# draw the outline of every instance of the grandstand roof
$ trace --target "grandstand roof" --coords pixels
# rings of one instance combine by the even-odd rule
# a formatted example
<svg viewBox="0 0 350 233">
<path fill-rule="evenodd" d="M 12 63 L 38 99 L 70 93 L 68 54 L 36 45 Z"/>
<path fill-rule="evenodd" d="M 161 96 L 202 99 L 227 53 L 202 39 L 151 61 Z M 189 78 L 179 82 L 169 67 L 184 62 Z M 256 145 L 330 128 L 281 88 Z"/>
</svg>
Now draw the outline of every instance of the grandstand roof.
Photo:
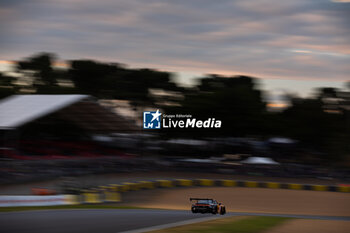
<svg viewBox="0 0 350 233">
<path fill-rule="evenodd" d="M 130 122 L 102 106 L 91 96 L 87 95 L 14 95 L 0 101 L 0 129 L 14 129 L 45 116 L 54 113 L 61 118 L 74 122 L 82 128 L 92 131 L 108 131 L 113 132 L 120 131 L 135 130 L 135 126 Z"/>
</svg>

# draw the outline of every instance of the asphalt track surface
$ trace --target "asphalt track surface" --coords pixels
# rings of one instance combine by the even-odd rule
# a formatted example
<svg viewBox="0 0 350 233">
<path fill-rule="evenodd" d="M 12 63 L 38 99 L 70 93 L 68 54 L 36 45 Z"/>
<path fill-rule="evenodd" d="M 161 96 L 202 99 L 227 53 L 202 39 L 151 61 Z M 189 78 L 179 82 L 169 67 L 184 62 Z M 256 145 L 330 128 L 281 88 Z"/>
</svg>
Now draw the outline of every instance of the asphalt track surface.
<svg viewBox="0 0 350 233">
<path fill-rule="evenodd" d="M 222 218 L 218 215 L 204 214 L 193 214 L 189 211 L 173 210 L 126 209 L 73 209 L 71 210 L 42 210 L 34 211 L 4 212 L 0 213 L 0 231 L 3 233 L 39 233 L 43 232 L 48 233 L 68 233 L 72 232 L 79 233 L 106 233 L 129 232 L 142 232 L 146 230 L 150 230 L 174 226 L 194 222 L 198 222 L 216 218 Z M 241 213 L 236 212 L 232 213 L 228 213 L 224 216 L 276 216 L 298 218 L 330 220 L 343 220 L 350 221 L 350 217 L 319 216 L 311 215 L 264 214 L 262 213 Z"/>
</svg>

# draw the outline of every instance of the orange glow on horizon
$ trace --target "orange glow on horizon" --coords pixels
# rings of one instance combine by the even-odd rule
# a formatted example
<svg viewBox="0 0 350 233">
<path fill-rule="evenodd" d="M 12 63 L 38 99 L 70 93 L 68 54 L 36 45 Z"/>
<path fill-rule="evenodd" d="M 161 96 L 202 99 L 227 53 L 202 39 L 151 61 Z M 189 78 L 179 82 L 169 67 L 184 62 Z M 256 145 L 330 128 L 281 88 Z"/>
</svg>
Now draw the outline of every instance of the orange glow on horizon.
<svg viewBox="0 0 350 233">
<path fill-rule="evenodd" d="M 62 61 L 58 61 L 60 62 L 55 62 L 54 61 L 53 66 L 56 67 L 68 68 L 69 66 L 66 62 Z M 14 65 L 18 63 L 17 61 L 4 60 L 0 60 L 0 64 L 10 65 Z"/>
<path fill-rule="evenodd" d="M 5 64 L 10 65 L 15 64 L 18 62 L 5 60 L 0 60 L 0 64 Z"/>
<path fill-rule="evenodd" d="M 284 108 L 288 107 L 288 104 L 284 103 L 269 103 L 268 102 L 267 107 L 274 108 Z"/>
</svg>

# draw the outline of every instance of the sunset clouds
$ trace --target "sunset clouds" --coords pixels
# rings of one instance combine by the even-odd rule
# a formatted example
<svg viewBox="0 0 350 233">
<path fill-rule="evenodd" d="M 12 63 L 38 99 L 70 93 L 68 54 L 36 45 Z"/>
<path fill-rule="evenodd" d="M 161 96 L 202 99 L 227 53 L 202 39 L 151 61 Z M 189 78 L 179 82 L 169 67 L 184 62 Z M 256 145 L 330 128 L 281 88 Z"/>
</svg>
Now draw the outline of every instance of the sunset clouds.
<svg viewBox="0 0 350 233">
<path fill-rule="evenodd" d="M 247 74 L 265 78 L 284 78 L 306 80 L 311 79 L 332 81 L 348 80 L 350 71 L 350 16 L 350 4 L 345 1 L 315 0 L 301 0 L 289 1 L 267 0 L 234 1 L 230 0 L 211 1 L 207 0 L 130 0 L 126 1 L 106 0 L 95 1 L 89 0 L 66 0 L 56 1 L 34 0 L 14 1 L 1 1 L 0 17 L 1 39 L 0 37 L 1 60 L 17 59 L 42 51 L 57 53 L 63 59 L 88 58 L 125 63 L 137 67 L 150 67 L 180 72 L 239 74 Z"/>
</svg>

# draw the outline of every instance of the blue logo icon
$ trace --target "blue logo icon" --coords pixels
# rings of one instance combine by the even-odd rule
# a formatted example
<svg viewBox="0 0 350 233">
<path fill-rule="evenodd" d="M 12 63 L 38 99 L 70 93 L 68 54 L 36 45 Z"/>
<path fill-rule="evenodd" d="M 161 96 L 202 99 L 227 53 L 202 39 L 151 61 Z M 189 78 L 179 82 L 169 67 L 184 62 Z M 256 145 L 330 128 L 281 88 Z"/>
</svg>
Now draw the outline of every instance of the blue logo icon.
<svg viewBox="0 0 350 233">
<path fill-rule="evenodd" d="M 154 112 L 149 111 L 143 112 L 143 128 L 146 129 L 160 129 L 161 127 L 161 114 L 158 109 L 156 112 L 152 111 Z"/>
</svg>

